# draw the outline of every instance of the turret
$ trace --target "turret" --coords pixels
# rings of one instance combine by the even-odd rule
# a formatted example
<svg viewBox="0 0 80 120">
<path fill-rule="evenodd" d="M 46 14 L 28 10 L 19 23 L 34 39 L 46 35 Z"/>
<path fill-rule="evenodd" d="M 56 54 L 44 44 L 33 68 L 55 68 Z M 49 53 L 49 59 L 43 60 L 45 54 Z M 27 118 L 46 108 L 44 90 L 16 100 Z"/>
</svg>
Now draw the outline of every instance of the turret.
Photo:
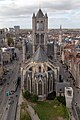
<svg viewBox="0 0 80 120">
<path fill-rule="evenodd" d="M 45 18 L 48 18 L 47 13 L 45 13 Z"/>
<path fill-rule="evenodd" d="M 34 12 L 32 18 L 35 18 L 35 14 Z"/>
<path fill-rule="evenodd" d="M 46 12 L 45 16 L 40 8 L 35 16 L 34 12 L 32 18 L 32 23 L 33 37 L 33 54 L 37 49 L 39 44 L 46 52 L 47 50 L 47 38 L 48 24 L 48 17 Z"/>
</svg>

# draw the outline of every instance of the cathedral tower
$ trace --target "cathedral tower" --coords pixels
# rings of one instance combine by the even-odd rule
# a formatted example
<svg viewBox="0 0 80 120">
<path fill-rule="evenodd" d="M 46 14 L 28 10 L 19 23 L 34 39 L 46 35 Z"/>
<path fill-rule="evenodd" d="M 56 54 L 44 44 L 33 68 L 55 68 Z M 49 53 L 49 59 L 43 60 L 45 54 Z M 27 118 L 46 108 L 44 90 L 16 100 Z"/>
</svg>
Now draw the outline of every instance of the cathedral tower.
<svg viewBox="0 0 80 120">
<path fill-rule="evenodd" d="M 40 8 L 36 16 L 34 13 L 32 19 L 33 36 L 33 40 L 32 45 L 33 43 L 33 54 L 30 59 L 25 60 L 25 41 L 23 41 L 23 61 L 24 61 L 21 69 L 21 73 L 22 79 L 21 77 L 22 83 L 22 90 L 25 91 L 27 90 L 28 91 L 33 94 L 39 95 L 38 96 L 39 100 L 45 100 L 48 95 L 48 94 L 52 93 L 55 89 L 55 82 L 58 81 L 59 71 L 57 66 L 53 64 L 53 61 L 52 60 L 48 58 L 47 54 L 46 54 L 48 50 L 47 43 L 47 39 L 48 23 L 48 18 L 46 13 L 45 16 L 41 10 Z"/>
<path fill-rule="evenodd" d="M 36 51 L 38 46 L 41 46 L 46 52 L 47 48 L 47 38 L 48 24 L 48 19 L 47 14 L 46 12 L 45 16 L 40 8 L 38 12 L 36 15 L 33 13 L 32 22 L 33 36 L 33 53 Z"/>
<path fill-rule="evenodd" d="M 62 43 L 62 26 L 60 24 L 59 36 L 59 45 L 63 44 Z"/>
</svg>

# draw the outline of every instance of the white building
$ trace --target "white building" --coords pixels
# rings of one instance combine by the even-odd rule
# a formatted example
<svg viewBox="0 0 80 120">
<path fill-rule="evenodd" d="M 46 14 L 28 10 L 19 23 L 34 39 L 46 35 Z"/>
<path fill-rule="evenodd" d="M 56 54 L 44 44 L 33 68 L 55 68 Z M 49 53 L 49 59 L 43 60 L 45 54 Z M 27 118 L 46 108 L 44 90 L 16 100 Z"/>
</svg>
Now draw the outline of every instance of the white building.
<svg viewBox="0 0 80 120">
<path fill-rule="evenodd" d="M 65 93 L 66 105 L 67 108 L 72 108 L 72 104 L 73 96 L 73 91 L 72 87 L 65 87 Z"/>
</svg>

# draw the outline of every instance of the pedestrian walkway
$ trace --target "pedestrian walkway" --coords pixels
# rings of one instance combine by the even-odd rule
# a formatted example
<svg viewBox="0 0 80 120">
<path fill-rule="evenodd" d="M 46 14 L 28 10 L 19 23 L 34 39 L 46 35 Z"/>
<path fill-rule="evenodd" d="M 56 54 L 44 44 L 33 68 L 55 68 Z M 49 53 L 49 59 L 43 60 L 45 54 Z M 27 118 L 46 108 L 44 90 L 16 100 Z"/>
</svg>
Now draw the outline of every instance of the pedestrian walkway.
<svg viewBox="0 0 80 120">
<path fill-rule="evenodd" d="M 40 120 L 35 110 L 29 105 L 27 105 L 28 107 L 27 106 L 27 111 L 28 111 L 30 115 L 32 120 Z"/>
<path fill-rule="evenodd" d="M 37 114 L 33 108 L 28 104 L 28 102 L 27 103 L 28 105 L 27 106 L 26 110 L 27 110 L 32 120 L 40 120 Z M 20 92 L 20 94 L 18 104 L 16 117 L 16 120 L 20 120 L 20 114 L 21 104 L 24 100 L 23 99 L 22 92 Z"/>
<path fill-rule="evenodd" d="M 72 109 L 69 109 L 70 115 L 70 120 L 75 120 L 74 116 L 73 111 Z"/>
</svg>

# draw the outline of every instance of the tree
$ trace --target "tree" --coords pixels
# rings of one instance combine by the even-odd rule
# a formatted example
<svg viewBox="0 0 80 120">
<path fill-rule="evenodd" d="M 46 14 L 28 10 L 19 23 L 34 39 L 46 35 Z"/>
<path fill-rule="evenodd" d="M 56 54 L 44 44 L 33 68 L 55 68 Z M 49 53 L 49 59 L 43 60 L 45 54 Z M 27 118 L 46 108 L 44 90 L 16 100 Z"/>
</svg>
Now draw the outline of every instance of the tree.
<svg viewBox="0 0 80 120">
<path fill-rule="evenodd" d="M 38 100 L 38 96 L 34 94 L 31 96 L 31 101 L 33 102 L 37 102 Z"/>
<path fill-rule="evenodd" d="M 23 97 L 27 99 L 30 99 L 30 92 L 29 91 L 25 91 L 24 93 L 23 91 Z"/>
</svg>

